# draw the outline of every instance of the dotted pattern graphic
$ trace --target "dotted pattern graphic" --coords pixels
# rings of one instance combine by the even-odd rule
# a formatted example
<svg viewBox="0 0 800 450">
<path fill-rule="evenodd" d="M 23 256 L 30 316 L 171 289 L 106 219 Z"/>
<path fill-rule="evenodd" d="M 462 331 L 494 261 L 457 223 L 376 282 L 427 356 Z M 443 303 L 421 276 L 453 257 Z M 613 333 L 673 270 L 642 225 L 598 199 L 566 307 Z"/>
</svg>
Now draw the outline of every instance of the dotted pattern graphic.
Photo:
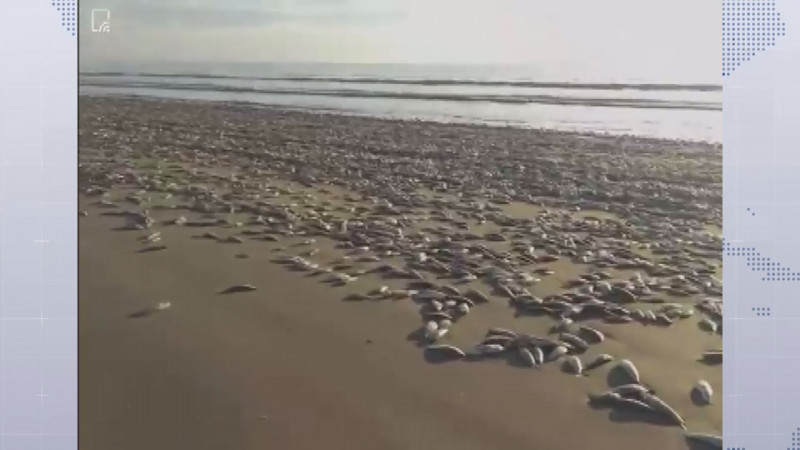
<svg viewBox="0 0 800 450">
<path fill-rule="evenodd" d="M 755 216 L 755 212 L 750 209 L 752 208 L 747 208 L 747 211 L 752 214 L 750 215 L 754 217 Z"/>
<path fill-rule="evenodd" d="M 754 307 L 753 306 L 752 311 L 756 313 L 757 316 L 762 317 L 770 317 L 771 315 L 771 307 Z"/>
<path fill-rule="evenodd" d="M 800 272 L 794 272 L 788 267 L 784 266 L 768 257 L 764 256 L 753 247 L 733 247 L 730 243 L 723 240 L 723 251 L 726 256 L 742 256 L 746 257 L 746 264 L 753 271 L 763 273 L 762 281 L 800 281 Z"/>
<path fill-rule="evenodd" d="M 786 448 L 788 449 L 786 450 L 800 450 L 800 427 L 798 427 L 796 432 L 792 432 L 792 437 L 791 446 Z"/>
<path fill-rule="evenodd" d="M 785 36 L 785 23 L 781 21 L 780 13 L 776 11 L 775 0 L 723 0 L 722 29 L 722 76 L 730 76 L 732 72 L 742 64 L 755 56 L 757 52 L 763 51 L 767 48 L 775 45 L 776 37 Z"/>
<path fill-rule="evenodd" d="M 78 19 L 77 16 L 77 0 L 52 0 L 52 4 L 61 15 L 61 23 L 64 28 L 74 36 L 76 36 Z"/>
</svg>

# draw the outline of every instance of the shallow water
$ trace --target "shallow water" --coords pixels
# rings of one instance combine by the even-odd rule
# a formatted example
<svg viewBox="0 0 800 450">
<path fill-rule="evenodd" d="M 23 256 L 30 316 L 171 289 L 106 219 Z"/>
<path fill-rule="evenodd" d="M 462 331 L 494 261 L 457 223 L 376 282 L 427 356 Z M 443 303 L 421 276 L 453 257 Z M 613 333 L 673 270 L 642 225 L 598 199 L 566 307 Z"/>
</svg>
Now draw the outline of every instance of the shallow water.
<svg viewBox="0 0 800 450">
<path fill-rule="evenodd" d="M 555 79 L 529 70 L 509 68 L 491 71 L 485 68 L 467 67 L 442 68 L 433 66 L 279 65 L 252 65 L 224 67 L 175 67 L 139 68 L 135 70 L 86 72 L 81 77 L 81 93 L 93 95 L 115 94 L 203 100 L 238 101 L 379 117 L 477 123 L 588 132 L 637 135 L 698 141 L 721 142 L 721 88 L 712 84 L 666 82 L 662 80 L 586 79 L 564 76 Z"/>
</svg>

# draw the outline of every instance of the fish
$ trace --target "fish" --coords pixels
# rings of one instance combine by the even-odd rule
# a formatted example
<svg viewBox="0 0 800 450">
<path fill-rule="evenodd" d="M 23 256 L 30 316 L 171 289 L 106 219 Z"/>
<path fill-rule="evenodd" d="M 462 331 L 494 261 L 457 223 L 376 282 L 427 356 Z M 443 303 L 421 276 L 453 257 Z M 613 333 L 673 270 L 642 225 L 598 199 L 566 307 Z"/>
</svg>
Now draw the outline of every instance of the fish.
<svg viewBox="0 0 800 450">
<path fill-rule="evenodd" d="M 531 352 L 534 358 L 535 364 L 540 365 L 544 363 L 544 355 L 541 348 L 538 346 L 533 346 L 531 350 Z"/>
<path fill-rule="evenodd" d="M 436 341 L 441 338 L 448 333 L 449 333 L 450 329 L 448 328 L 438 328 L 434 333 L 432 339 L 434 341 Z"/>
<path fill-rule="evenodd" d="M 562 356 L 568 353 L 568 348 L 562 345 L 558 345 L 555 347 L 548 353 L 547 358 L 548 361 L 554 361 L 558 359 Z"/>
<path fill-rule="evenodd" d="M 447 285 L 439 286 L 439 290 L 444 293 L 448 295 L 456 296 L 460 296 L 461 295 L 460 291 L 456 288 L 452 286 Z"/>
<path fill-rule="evenodd" d="M 453 317 L 449 314 L 445 312 L 439 311 L 426 311 L 422 313 L 423 317 L 429 320 L 435 320 L 439 321 L 444 320 L 448 320 L 452 321 Z"/>
<path fill-rule="evenodd" d="M 571 355 L 566 358 L 563 365 L 565 370 L 577 376 L 583 375 L 583 367 L 581 361 L 577 356 Z"/>
<path fill-rule="evenodd" d="M 494 327 L 496 328 L 490 328 L 487 333 L 487 336 L 496 335 L 504 335 L 513 338 L 517 338 L 518 336 L 516 332 L 507 329 Z"/>
<path fill-rule="evenodd" d="M 518 352 L 520 359 L 528 366 L 533 368 L 538 365 L 534 356 L 530 350 L 524 347 L 519 347 Z"/>
<path fill-rule="evenodd" d="M 722 351 L 712 350 L 714 351 L 708 351 L 702 354 L 702 360 L 710 364 L 718 364 L 722 363 Z"/>
<path fill-rule="evenodd" d="M 596 404 L 614 404 L 623 397 L 619 394 L 611 391 L 609 391 L 599 394 L 588 394 L 589 403 Z"/>
<path fill-rule="evenodd" d="M 686 429 L 685 421 L 682 418 L 674 409 L 661 399 L 653 394 L 645 393 L 642 398 L 642 401 L 658 412 L 668 417 L 677 425 L 685 429 Z"/>
<path fill-rule="evenodd" d="M 613 360 L 613 356 L 606 354 L 601 354 L 597 356 L 597 357 L 587 364 L 585 370 L 591 370 L 599 367 Z"/>
<path fill-rule="evenodd" d="M 565 332 L 569 330 L 570 326 L 574 323 L 572 319 L 568 318 L 562 318 L 555 327 L 555 330 L 561 332 Z"/>
<path fill-rule="evenodd" d="M 709 318 L 705 318 L 700 321 L 699 326 L 703 329 L 711 333 L 716 333 L 718 327 L 716 323 Z"/>
<path fill-rule="evenodd" d="M 453 357 L 458 358 L 462 358 L 466 356 L 465 352 L 459 348 L 455 346 L 447 344 L 434 344 L 426 347 L 426 352 L 437 353 L 441 354 L 445 356 Z"/>
<path fill-rule="evenodd" d="M 619 407 L 625 407 L 632 410 L 638 410 L 644 412 L 651 413 L 655 411 L 651 406 L 646 403 L 642 401 L 630 398 L 621 397 L 616 400 L 616 405 Z"/>
<path fill-rule="evenodd" d="M 631 361 L 627 359 L 623 359 L 618 363 L 616 367 L 620 370 L 627 375 L 632 383 L 640 384 L 640 376 L 638 371 L 635 365 Z"/>
<path fill-rule="evenodd" d="M 475 289 L 470 289 L 463 294 L 477 303 L 489 303 L 489 298 L 485 294 Z"/>
<path fill-rule="evenodd" d="M 589 348 L 589 344 L 579 337 L 575 335 L 568 333 L 561 333 L 560 339 L 574 347 L 577 351 L 584 352 Z"/>
<path fill-rule="evenodd" d="M 713 390 L 709 383 L 704 380 L 700 380 L 693 388 L 692 393 L 704 404 L 710 404 L 713 394 Z"/>
<path fill-rule="evenodd" d="M 717 436 L 708 434 L 696 433 L 686 433 L 686 439 L 690 441 L 697 442 L 704 444 L 709 447 L 709 450 L 723 450 L 723 441 L 721 436 Z"/>
<path fill-rule="evenodd" d="M 482 344 L 494 344 L 501 345 L 504 347 L 509 347 L 516 339 L 505 335 L 489 335 L 483 339 Z"/>
<path fill-rule="evenodd" d="M 429 320 L 424 326 L 424 333 L 426 337 L 427 338 L 432 340 L 435 335 L 435 334 L 438 330 L 439 327 L 437 322 L 432 320 Z"/>
<path fill-rule="evenodd" d="M 587 326 L 580 326 L 579 330 L 585 335 L 590 337 L 594 343 L 602 343 L 605 339 L 604 334 L 598 330 Z"/>
<path fill-rule="evenodd" d="M 497 344 L 480 344 L 476 346 L 476 350 L 479 354 L 488 355 L 496 355 L 505 351 L 505 347 L 501 345 Z"/>
<path fill-rule="evenodd" d="M 241 285 L 235 285 L 226 289 L 221 293 L 237 293 L 248 292 L 258 290 L 255 286 L 248 284 L 243 284 Z"/>
<path fill-rule="evenodd" d="M 614 388 L 610 391 L 618 394 L 624 397 L 639 396 L 652 392 L 649 388 L 640 384 L 628 384 L 624 385 L 621 385 Z"/>
</svg>

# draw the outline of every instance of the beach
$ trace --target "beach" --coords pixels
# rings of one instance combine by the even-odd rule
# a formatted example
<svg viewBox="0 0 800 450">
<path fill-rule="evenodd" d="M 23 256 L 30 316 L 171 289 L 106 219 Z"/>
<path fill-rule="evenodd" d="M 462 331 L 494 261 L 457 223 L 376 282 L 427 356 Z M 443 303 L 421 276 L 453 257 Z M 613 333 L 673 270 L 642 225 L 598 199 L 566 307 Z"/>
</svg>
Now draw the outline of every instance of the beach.
<svg viewBox="0 0 800 450">
<path fill-rule="evenodd" d="M 80 101 L 79 196 L 79 442 L 83 449 L 416 449 L 705 449 L 686 440 L 685 431 L 664 414 L 591 404 L 587 399 L 619 385 L 617 361 L 632 360 L 645 386 L 679 413 L 689 432 L 722 435 L 722 366 L 699 361 L 705 352 L 721 349 L 721 146 L 696 142 L 324 114 L 233 103 L 81 96 Z M 601 353 L 615 360 L 575 376 L 564 364 L 567 356 L 529 368 L 510 345 L 498 354 L 442 359 L 425 347 L 445 343 L 469 352 L 495 327 L 541 342 L 587 334 L 584 325 L 604 336 L 583 350 L 572 344 L 563 348 L 586 364 Z M 700 379 L 715 388 L 710 404 L 698 404 L 689 393 Z M 435 340 L 423 335 L 430 318 L 447 333 Z M 485 294 L 487 301 L 476 301 L 471 289 Z M 444 284 L 461 294 L 445 294 Z"/>
</svg>

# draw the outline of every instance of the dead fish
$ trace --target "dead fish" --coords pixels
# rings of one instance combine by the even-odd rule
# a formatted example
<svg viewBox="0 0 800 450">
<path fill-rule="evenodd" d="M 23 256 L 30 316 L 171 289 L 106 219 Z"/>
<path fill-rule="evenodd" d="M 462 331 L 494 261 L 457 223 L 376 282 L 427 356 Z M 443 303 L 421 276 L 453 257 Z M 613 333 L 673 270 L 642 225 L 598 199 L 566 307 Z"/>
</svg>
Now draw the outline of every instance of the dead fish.
<svg viewBox="0 0 800 450">
<path fill-rule="evenodd" d="M 540 365 L 544 363 L 544 356 L 543 352 L 541 348 L 537 346 L 533 346 L 531 350 L 531 352 L 534 358 L 535 364 Z"/>
<path fill-rule="evenodd" d="M 722 363 L 722 351 L 706 351 L 702 356 L 702 360 L 710 364 L 718 364 Z"/>
<path fill-rule="evenodd" d="M 563 345 L 557 345 L 548 353 L 547 358 L 548 361 L 554 361 L 558 359 L 562 356 L 568 353 L 567 347 Z"/>
<path fill-rule="evenodd" d="M 610 355 L 606 354 L 600 354 L 586 366 L 585 370 L 591 370 L 599 367 L 609 362 L 613 361 L 614 358 Z"/>
<path fill-rule="evenodd" d="M 561 340 L 573 346 L 577 350 L 581 352 L 585 352 L 589 348 L 589 344 L 579 337 L 570 333 L 563 333 L 559 336 Z"/>
<path fill-rule="evenodd" d="M 612 314 L 604 318 L 605 323 L 616 324 L 623 324 L 632 322 L 634 320 L 632 317 L 625 315 L 620 315 Z"/>
<path fill-rule="evenodd" d="M 587 336 L 595 343 L 602 343 L 605 338 L 604 334 L 598 330 L 587 326 L 580 326 L 579 331 Z"/>
<path fill-rule="evenodd" d="M 524 347 L 518 347 L 518 353 L 521 360 L 528 366 L 533 368 L 538 365 L 535 358 L 531 352 L 531 351 Z"/>
<path fill-rule="evenodd" d="M 257 289 L 255 286 L 248 284 L 243 284 L 241 285 L 235 285 L 230 287 L 223 291 L 221 292 L 224 293 L 237 293 L 254 291 Z"/>
<path fill-rule="evenodd" d="M 502 335 L 489 335 L 480 343 L 485 344 L 494 344 L 501 345 L 504 347 L 508 347 L 516 340 L 508 336 Z"/>
<path fill-rule="evenodd" d="M 518 336 L 516 332 L 507 329 L 494 327 L 495 328 L 490 328 L 487 333 L 487 336 L 492 335 L 504 335 L 513 338 L 517 338 Z"/>
<path fill-rule="evenodd" d="M 470 289 L 465 292 L 464 296 L 468 297 L 477 303 L 489 303 L 489 298 L 485 294 L 475 289 Z"/>
<path fill-rule="evenodd" d="M 243 240 L 237 236 L 231 236 L 227 238 L 222 242 L 231 243 L 243 243 Z"/>
<path fill-rule="evenodd" d="M 565 370 L 577 376 L 583 375 L 583 367 L 581 361 L 577 356 L 571 355 L 566 358 L 563 364 Z"/>
<path fill-rule="evenodd" d="M 588 394 L 589 402 L 593 404 L 615 404 L 622 398 L 620 394 L 614 392 L 608 391 L 601 394 L 594 394 L 590 393 Z"/>
<path fill-rule="evenodd" d="M 668 317 L 664 313 L 660 313 L 655 316 L 655 322 L 660 324 L 663 325 L 668 326 L 672 324 L 673 320 Z"/>
<path fill-rule="evenodd" d="M 434 353 L 453 358 L 462 358 L 466 356 L 465 352 L 459 348 L 452 345 L 446 344 L 437 344 L 433 345 L 426 346 L 426 352 Z"/>
<path fill-rule="evenodd" d="M 556 332 L 567 332 L 573 324 L 574 322 L 572 319 L 568 318 L 562 318 L 556 325 L 554 328 Z"/>
<path fill-rule="evenodd" d="M 709 383 L 705 380 L 701 380 L 693 387 L 692 394 L 697 397 L 702 403 L 707 405 L 711 403 L 711 401 L 713 394 L 713 390 Z"/>
<path fill-rule="evenodd" d="M 670 418 L 675 424 L 680 426 L 685 429 L 685 422 L 682 418 L 676 411 L 660 398 L 652 394 L 644 394 L 643 397 L 644 402 L 656 411 Z"/>
<path fill-rule="evenodd" d="M 452 320 L 453 318 L 451 315 L 445 312 L 437 311 L 427 311 L 422 314 L 425 319 L 438 321 L 447 320 Z"/>
<path fill-rule="evenodd" d="M 497 344 L 478 344 L 475 349 L 479 354 L 488 355 L 496 355 L 505 351 L 505 347 L 501 345 Z"/>
<path fill-rule="evenodd" d="M 208 239 L 218 240 L 220 239 L 219 236 L 212 232 L 206 232 L 200 236 L 203 238 Z"/>
<path fill-rule="evenodd" d="M 620 395 L 624 397 L 641 396 L 648 393 L 652 393 L 652 390 L 640 384 L 627 384 L 625 385 L 621 385 L 614 388 L 609 391 Z"/>
<path fill-rule="evenodd" d="M 424 333 L 426 338 L 428 339 L 432 339 L 435 335 L 435 334 L 439 327 L 438 328 L 438 323 L 435 321 L 431 320 L 426 323 L 424 327 Z"/>
<path fill-rule="evenodd" d="M 393 290 L 391 291 L 390 291 L 385 294 L 387 298 L 390 298 L 395 300 L 399 300 L 407 298 L 410 296 L 410 292 L 407 290 Z"/>
<path fill-rule="evenodd" d="M 470 310 L 468 304 L 464 303 L 459 303 L 456 308 L 457 310 L 460 314 L 464 315 L 468 314 Z"/>
<path fill-rule="evenodd" d="M 456 288 L 452 286 L 447 285 L 439 286 L 439 290 L 444 293 L 448 295 L 455 296 L 457 297 L 461 295 L 460 291 Z"/>
<path fill-rule="evenodd" d="M 628 409 L 633 410 L 649 413 L 655 412 L 654 408 L 642 401 L 636 399 L 621 397 L 616 400 L 616 406 L 620 407 L 624 407 Z"/>
<path fill-rule="evenodd" d="M 448 328 L 443 328 L 441 327 L 435 331 L 432 338 L 433 341 L 436 341 L 441 338 L 448 333 L 449 333 L 450 329 Z"/>
<path fill-rule="evenodd" d="M 149 243 L 153 243 L 158 242 L 161 240 L 161 233 L 159 232 L 154 232 L 149 234 L 142 238 L 142 241 Z"/>
<path fill-rule="evenodd" d="M 375 289 L 369 293 L 372 295 L 386 295 L 389 291 L 389 290 L 388 286 L 382 286 L 379 288 Z"/>
<path fill-rule="evenodd" d="M 154 245 L 156 246 L 151 246 L 145 247 L 137 251 L 140 253 L 146 253 L 164 250 L 167 249 L 167 245 Z"/>
<path fill-rule="evenodd" d="M 618 363 L 616 367 L 628 376 L 631 382 L 635 383 L 640 384 L 640 376 L 638 371 L 634 364 L 628 359 L 623 359 Z"/>
<path fill-rule="evenodd" d="M 717 329 L 717 323 L 708 318 L 704 318 L 704 319 L 700 321 L 699 326 L 706 331 L 710 332 L 711 333 L 716 333 Z"/>
<path fill-rule="evenodd" d="M 723 448 L 723 441 L 721 436 L 717 436 L 713 435 L 697 433 L 687 433 L 686 438 L 687 440 L 701 443 L 707 445 L 709 449 L 722 450 Z"/>
</svg>

